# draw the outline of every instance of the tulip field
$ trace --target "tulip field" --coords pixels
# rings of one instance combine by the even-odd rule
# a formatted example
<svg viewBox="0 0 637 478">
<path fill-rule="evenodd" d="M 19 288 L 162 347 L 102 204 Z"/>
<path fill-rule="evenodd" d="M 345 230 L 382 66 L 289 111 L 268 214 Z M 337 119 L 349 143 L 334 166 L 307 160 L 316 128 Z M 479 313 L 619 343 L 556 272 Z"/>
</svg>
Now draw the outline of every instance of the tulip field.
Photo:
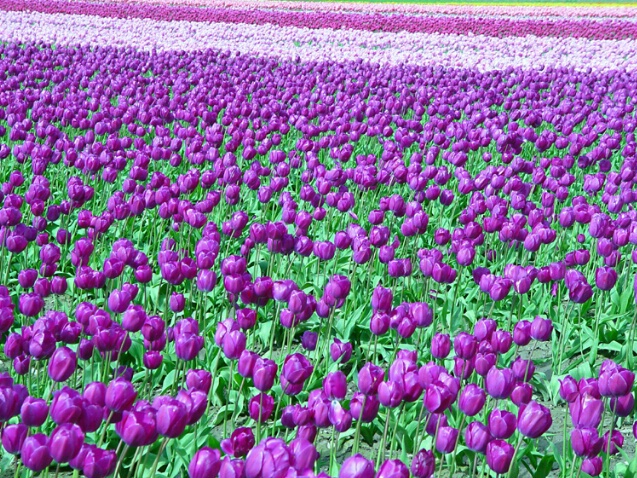
<svg viewBox="0 0 637 478">
<path fill-rule="evenodd" d="M 0 477 L 77 478 L 394 478 L 637 477 L 635 389 L 637 316 L 637 7 L 629 4 L 463 4 L 243 0 L 0 0 Z"/>
</svg>

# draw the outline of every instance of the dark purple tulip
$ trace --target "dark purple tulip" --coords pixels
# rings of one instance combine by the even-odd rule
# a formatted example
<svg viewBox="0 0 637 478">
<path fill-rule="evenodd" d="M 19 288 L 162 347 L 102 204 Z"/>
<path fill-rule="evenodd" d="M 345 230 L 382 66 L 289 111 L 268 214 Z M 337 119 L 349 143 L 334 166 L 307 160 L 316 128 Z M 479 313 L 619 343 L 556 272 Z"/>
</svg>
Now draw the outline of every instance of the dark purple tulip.
<svg viewBox="0 0 637 478">
<path fill-rule="evenodd" d="M 44 399 L 28 396 L 22 404 L 20 412 L 22 421 L 26 426 L 33 427 L 40 427 L 45 421 L 48 415 L 48 405 Z"/>
<path fill-rule="evenodd" d="M 574 452 L 577 456 L 581 456 L 592 457 L 598 455 L 602 448 L 602 440 L 595 428 L 585 427 L 587 428 L 579 428 L 571 431 L 571 445 Z"/>
<path fill-rule="evenodd" d="M 51 418 L 56 424 L 71 423 L 77 423 L 80 419 L 83 413 L 83 402 L 82 398 L 78 392 L 68 387 L 63 387 L 62 389 L 54 393 L 54 396 L 50 406 L 50 412 Z"/>
<path fill-rule="evenodd" d="M 553 326 L 550 319 L 544 319 L 538 316 L 533 321 L 531 325 L 531 329 L 530 333 L 532 338 L 539 341 L 546 341 L 550 340 L 553 329 Z"/>
<path fill-rule="evenodd" d="M 465 443 L 468 448 L 473 451 L 484 454 L 486 451 L 487 445 L 493 438 L 487 427 L 480 422 L 474 421 L 468 425 L 465 431 Z"/>
<path fill-rule="evenodd" d="M 632 412 L 635 405 L 635 400 L 632 392 L 623 396 L 617 397 L 612 397 L 609 403 L 610 409 L 616 416 L 625 417 L 629 416 Z"/>
<path fill-rule="evenodd" d="M 305 331 L 302 335 L 301 339 L 301 343 L 304 349 L 308 351 L 315 351 L 318 339 L 318 333 L 310 331 Z"/>
<path fill-rule="evenodd" d="M 389 459 L 382 463 L 375 478 L 409 478 L 410 474 L 409 469 L 403 462 L 397 459 Z"/>
<path fill-rule="evenodd" d="M 486 458 L 488 466 L 496 473 L 503 474 L 508 472 L 515 452 L 514 448 L 508 443 L 502 440 L 498 440 L 497 439 L 489 442 L 486 449 Z"/>
<path fill-rule="evenodd" d="M 427 387 L 426 386 L 423 400 L 425 407 L 430 413 L 435 413 L 435 414 L 444 412 L 451 404 L 455 398 L 455 397 L 446 385 L 437 379 Z M 380 388 L 379 393 L 380 395 Z"/>
<path fill-rule="evenodd" d="M 252 374 L 254 385 L 257 389 L 263 392 L 269 391 L 272 387 L 278 370 L 278 367 L 274 361 L 258 357 L 254 363 Z"/>
<path fill-rule="evenodd" d="M 186 385 L 189 390 L 198 390 L 202 391 L 207 394 L 211 387 L 212 381 L 212 377 L 211 373 L 206 370 L 198 370 L 190 369 L 186 374 Z"/>
<path fill-rule="evenodd" d="M 254 420 L 264 422 L 270 417 L 274 410 L 274 398 L 270 395 L 262 393 L 251 398 L 248 405 L 249 416 Z"/>
<path fill-rule="evenodd" d="M 156 420 L 157 432 L 161 435 L 170 438 L 176 438 L 183 432 L 188 423 L 189 416 L 187 406 L 179 400 L 166 397 L 166 399 L 161 401 L 161 404 L 155 408 L 157 409 Z"/>
<path fill-rule="evenodd" d="M 208 448 L 210 447 L 203 447 L 196 452 L 191 460 L 188 469 L 189 478 L 215 478 L 219 473 L 221 466 L 221 459 L 219 450 Z"/>
<path fill-rule="evenodd" d="M 73 374 L 77 365 L 77 356 L 69 347 L 64 346 L 55 350 L 55 351 L 51 357 L 48 366 L 48 374 L 51 379 L 56 382 L 63 382 L 69 379 Z"/>
<path fill-rule="evenodd" d="M 60 425 L 54 429 L 49 439 L 48 445 L 51 456 L 57 463 L 67 463 L 78 454 L 84 442 L 84 434 L 78 425 L 67 423 Z"/>
<path fill-rule="evenodd" d="M 22 423 L 9 425 L 2 430 L 2 444 L 4 448 L 8 453 L 16 455 L 20 452 L 28 433 L 28 427 Z"/>
<path fill-rule="evenodd" d="M 489 370 L 486 376 L 486 390 L 488 394 L 497 399 L 509 398 L 515 384 L 515 381 L 513 373 L 511 369 L 501 369 L 494 367 Z"/>
<path fill-rule="evenodd" d="M 442 426 L 438 428 L 438 432 L 435 445 L 438 452 L 446 454 L 452 452 L 455 448 L 458 438 L 459 430 L 455 428 L 447 426 Z"/>
<path fill-rule="evenodd" d="M 339 471 L 338 478 L 374 478 L 375 476 L 374 465 L 372 461 L 359 454 L 355 454 L 344 461 Z"/>
<path fill-rule="evenodd" d="M 568 403 L 575 401 L 579 395 L 578 385 L 574 378 L 569 375 L 564 378 L 564 379 L 559 381 L 560 383 L 559 393 L 561 398 Z"/>
<path fill-rule="evenodd" d="M 435 469 L 435 458 L 432 451 L 423 449 L 422 449 L 413 456 L 410 469 L 415 478 L 430 478 L 433 476 Z"/>
<path fill-rule="evenodd" d="M 597 456 L 595 457 L 587 458 L 582 461 L 581 467 L 581 471 L 593 477 L 598 476 L 602 473 L 603 467 L 603 461 L 601 457 Z"/>
<path fill-rule="evenodd" d="M 177 336 L 175 340 L 175 352 L 178 358 L 185 361 L 194 360 L 202 349 L 204 344 L 204 340 L 202 336 L 192 333 L 182 333 Z"/>
<path fill-rule="evenodd" d="M 121 420 L 115 425 L 115 429 L 118 435 L 128 446 L 136 447 L 149 445 L 155 441 L 158 436 L 155 415 L 155 411 L 151 409 L 137 411 L 133 410 L 124 412 Z"/>
<path fill-rule="evenodd" d="M 284 361 L 280 376 L 281 383 L 284 393 L 291 395 L 296 395 L 301 391 L 304 383 L 311 375 L 313 370 L 313 366 L 309 360 L 304 355 L 299 353 L 295 353 L 287 356 Z"/>
<path fill-rule="evenodd" d="M 342 342 L 336 337 L 330 346 L 330 355 L 333 361 L 336 362 L 344 363 L 348 362 L 351 357 L 353 349 L 351 343 L 347 342 Z"/>
<path fill-rule="evenodd" d="M 378 387 L 378 398 L 381 404 L 389 408 L 395 408 L 401 403 L 404 396 L 404 391 L 400 382 L 392 381 L 382 381 Z"/>
<path fill-rule="evenodd" d="M 283 440 L 275 438 L 267 438 L 251 450 L 247 456 L 244 469 L 246 478 L 260 478 L 285 476 L 288 471 L 292 466 L 294 459 L 292 454 Z"/>
<path fill-rule="evenodd" d="M 123 378 L 117 378 L 108 384 L 105 396 L 105 405 L 110 410 L 114 412 L 122 412 L 129 409 L 132 405 L 137 397 L 137 392 L 132 384 L 127 380 Z"/>
<path fill-rule="evenodd" d="M 586 393 L 578 396 L 573 402 L 569 403 L 569 408 L 572 422 L 574 427 L 579 428 L 587 427 L 596 428 L 601 421 L 603 408 L 603 402 L 600 400 Z"/>
<path fill-rule="evenodd" d="M 26 468 L 34 472 L 40 472 L 47 468 L 51 464 L 52 460 L 47 443 L 47 439 L 46 435 L 40 433 L 27 437 L 24 441 L 20 451 L 22 461 Z"/>
<path fill-rule="evenodd" d="M 608 431 L 605 433 L 602 439 L 602 450 L 606 453 L 612 455 L 619 453 L 619 449 L 623 448 L 624 442 L 624 437 L 620 430 L 615 429 L 612 432 Z"/>
<path fill-rule="evenodd" d="M 632 371 L 619 367 L 613 366 L 601 372 L 599 378 L 599 390 L 602 396 L 613 397 L 618 397 L 628 394 L 632 389 L 635 379 L 635 375 Z"/>
<path fill-rule="evenodd" d="M 340 371 L 330 373 L 323 379 L 323 389 L 325 393 L 329 399 L 335 399 L 340 400 L 344 399 L 347 392 L 347 379 L 344 373 Z"/>
<path fill-rule="evenodd" d="M 515 432 L 516 426 L 516 419 L 515 415 L 505 410 L 494 409 L 489 415 L 488 421 L 489 431 L 495 438 L 502 439 L 508 439 Z"/>
<path fill-rule="evenodd" d="M 361 392 L 366 395 L 372 395 L 377 394 L 378 388 L 384 377 L 384 370 L 368 361 L 359 372 L 358 377 L 358 385 Z"/>
<path fill-rule="evenodd" d="M 251 428 L 246 427 L 241 427 L 234 430 L 229 439 L 222 440 L 221 447 L 225 454 L 239 458 L 245 456 L 254 447 L 255 443 L 254 435 Z"/>
<path fill-rule="evenodd" d="M 314 445 L 304 438 L 297 438 L 290 442 L 289 449 L 294 458 L 294 468 L 300 472 L 314 469 L 314 464 L 319 456 Z"/>
<path fill-rule="evenodd" d="M 89 447 L 84 458 L 82 469 L 87 478 L 106 478 L 114 472 L 117 462 L 117 456 L 114 450 L 106 450 L 96 447 Z"/>
<path fill-rule="evenodd" d="M 474 357 L 477 351 L 478 347 L 478 342 L 475 336 L 472 335 L 465 332 L 461 332 L 454 338 L 454 350 L 457 356 L 466 360 L 470 359 Z"/>
<path fill-rule="evenodd" d="M 434 358 L 443 359 L 447 357 L 450 353 L 451 343 L 449 335 L 446 334 L 436 333 L 432 339 L 431 346 L 431 353 Z"/>
<path fill-rule="evenodd" d="M 481 411 L 486 401 L 486 394 L 480 387 L 470 382 L 462 391 L 458 403 L 459 408 L 466 416 L 474 416 Z"/>
<path fill-rule="evenodd" d="M 532 325 L 530 321 L 522 320 L 515 325 L 513 335 L 513 341 L 516 345 L 520 346 L 524 346 L 529 344 L 531 340 L 531 331 Z"/>
<path fill-rule="evenodd" d="M 617 273 L 614 268 L 606 267 L 601 267 L 596 270 L 595 277 L 595 282 L 597 287 L 601 290 L 607 291 L 612 289 L 617 281 Z"/>
<path fill-rule="evenodd" d="M 44 307 L 44 301 L 41 296 L 35 293 L 30 293 L 28 294 L 23 294 L 20 296 L 18 304 L 20 312 L 24 315 L 28 317 L 35 317 L 41 312 Z"/>
</svg>

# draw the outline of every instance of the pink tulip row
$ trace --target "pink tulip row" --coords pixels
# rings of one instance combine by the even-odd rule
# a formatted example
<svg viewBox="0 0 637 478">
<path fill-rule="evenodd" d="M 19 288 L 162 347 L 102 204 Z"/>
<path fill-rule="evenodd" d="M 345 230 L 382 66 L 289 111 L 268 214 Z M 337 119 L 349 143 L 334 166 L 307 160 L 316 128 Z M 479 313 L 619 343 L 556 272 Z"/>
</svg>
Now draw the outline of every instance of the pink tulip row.
<svg viewBox="0 0 637 478">
<path fill-rule="evenodd" d="M 256 25 L 272 24 L 280 27 L 289 26 L 314 29 L 324 28 L 395 32 L 413 32 L 447 34 L 469 34 L 490 36 L 500 38 L 511 36 L 571 37 L 604 40 L 637 38 L 637 22 L 614 19 L 601 21 L 582 19 L 578 20 L 540 19 L 522 20 L 469 17 L 434 17 L 403 15 L 363 14 L 327 12 L 264 11 L 224 8 L 173 7 L 163 5 L 119 4 L 99 4 L 58 0 L 0 0 L 0 9 L 8 11 L 23 11 L 27 10 L 50 13 L 82 14 L 118 18 L 143 18 L 160 20 L 203 22 L 244 23 Z"/>
<path fill-rule="evenodd" d="M 108 3 L 196 6 L 219 8 L 238 8 L 248 10 L 276 9 L 280 10 L 346 12 L 400 14 L 433 15 L 439 14 L 450 15 L 541 17 L 566 17 L 574 18 L 578 17 L 587 18 L 593 17 L 622 18 L 632 19 L 637 17 L 637 7 L 619 5 L 613 6 L 542 6 L 463 5 L 421 4 L 334 2 L 279 1 L 271 0 L 112 0 Z"/>
<path fill-rule="evenodd" d="M 364 61 L 390 65 L 408 64 L 415 65 L 439 65 L 447 67 L 470 67 L 485 71 L 521 66 L 532 68 L 543 66 L 606 71 L 620 69 L 631 71 L 637 69 L 637 40 L 600 41 L 571 38 L 528 37 L 509 37 L 501 39 L 467 35 L 440 35 L 417 33 L 398 33 L 339 31 L 328 29 L 313 30 L 265 25 L 210 23 L 170 22 L 141 19 L 120 19 L 81 15 L 49 14 L 26 12 L 0 12 L 0 18 L 3 28 L 0 32 L 0 39 L 4 41 L 29 41 L 71 45 L 114 46 L 163 51 L 176 50 L 192 51 L 208 48 L 288 59 L 300 58 L 305 61 L 343 61 L 360 59 Z"/>
</svg>

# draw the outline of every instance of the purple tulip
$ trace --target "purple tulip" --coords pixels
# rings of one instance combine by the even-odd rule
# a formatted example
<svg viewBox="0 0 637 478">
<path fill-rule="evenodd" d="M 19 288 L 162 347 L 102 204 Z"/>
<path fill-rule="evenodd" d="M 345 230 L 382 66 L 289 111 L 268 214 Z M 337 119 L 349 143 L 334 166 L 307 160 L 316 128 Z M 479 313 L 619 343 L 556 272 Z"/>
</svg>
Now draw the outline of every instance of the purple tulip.
<svg viewBox="0 0 637 478">
<path fill-rule="evenodd" d="M 344 460 L 339 472 L 338 478 L 374 478 L 375 476 L 374 466 L 372 461 L 359 454 L 356 454 Z"/>
<path fill-rule="evenodd" d="M 59 463 L 67 463 L 77 455 L 80 451 L 84 442 L 84 434 L 78 425 L 67 423 L 60 425 L 54 429 L 50 436 L 48 444 L 50 454 L 55 461 Z"/>
<path fill-rule="evenodd" d="M 52 460 L 47 443 L 47 439 L 46 435 L 40 433 L 27 437 L 24 441 L 20 452 L 22 461 L 26 468 L 36 473 L 42 471 L 51 464 Z"/>
<path fill-rule="evenodd" d="M 489 442 L 486 448 L 486 458 L 488 466 L 496 473 L 503 474 L 508 472 L 515 452 L 514 448 L 508 443 L 502 440 L 498 440 L 497 439 Z"/>
<path fill-rule="evenodd" d="M 217 476 L 221 467 L 221 459 L 219 450 L 208 448 L 210 447 L 203 447 L 196 452 L 191 460 L 188 469 L 189 478 L 208 478 Z"/>
</svg>

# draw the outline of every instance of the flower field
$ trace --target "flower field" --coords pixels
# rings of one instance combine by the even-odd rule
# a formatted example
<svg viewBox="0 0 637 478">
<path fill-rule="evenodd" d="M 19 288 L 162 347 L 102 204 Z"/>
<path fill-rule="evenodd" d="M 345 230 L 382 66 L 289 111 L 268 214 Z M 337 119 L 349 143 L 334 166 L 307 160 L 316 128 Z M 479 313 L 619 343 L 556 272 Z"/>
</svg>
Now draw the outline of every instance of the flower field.
<svg viewBox="0 0 637 478">
<path fill-rule="evenodd" d="M 0 0 L 0 477 L 234 478 L 637 477 L 635 395 L 637 304 L 637 5 L 417 4 L 233 0 Z"/>
</svg>

